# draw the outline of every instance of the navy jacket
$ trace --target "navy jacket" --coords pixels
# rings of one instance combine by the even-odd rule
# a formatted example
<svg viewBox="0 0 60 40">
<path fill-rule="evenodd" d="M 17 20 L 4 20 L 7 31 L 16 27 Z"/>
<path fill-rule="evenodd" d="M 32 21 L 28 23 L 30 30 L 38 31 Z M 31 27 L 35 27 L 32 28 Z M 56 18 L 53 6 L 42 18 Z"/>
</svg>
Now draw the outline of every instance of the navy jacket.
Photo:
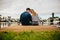
<svg viewBox="0 0 60 40">
<path fill-rule="evenodd" d="M 30 12 L 23 12 L 20 17 L 20 21 L 22 24 L 23 25 L 30 25 L 32 21 L 32 16 L 28 13 Z"/>
</svg>

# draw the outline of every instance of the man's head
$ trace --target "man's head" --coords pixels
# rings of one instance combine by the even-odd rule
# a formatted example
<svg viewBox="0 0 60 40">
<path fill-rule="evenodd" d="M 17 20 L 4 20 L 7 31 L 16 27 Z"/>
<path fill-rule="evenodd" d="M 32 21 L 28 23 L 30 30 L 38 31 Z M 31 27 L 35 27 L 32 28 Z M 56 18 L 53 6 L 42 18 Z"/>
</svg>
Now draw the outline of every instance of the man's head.
<svg viewBox="0 0 60 40">
<path fill-rule="evenodd" d="M 26 8 L 26 10 L 30 10 L 30 8 Z"/>
<path fill-rule="evenodd" d="M 31 9 L 30 8 L 26 8 L 26 11 L 31 12 Z"/>
</svg>

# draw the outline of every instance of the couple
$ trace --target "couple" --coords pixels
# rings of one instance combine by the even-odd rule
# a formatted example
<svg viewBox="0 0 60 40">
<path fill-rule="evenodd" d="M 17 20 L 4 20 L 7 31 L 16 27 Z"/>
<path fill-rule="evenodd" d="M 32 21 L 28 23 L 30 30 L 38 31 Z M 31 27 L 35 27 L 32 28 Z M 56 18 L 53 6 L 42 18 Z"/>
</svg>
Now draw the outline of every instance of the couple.
<svg viewBox="0 0 60 40">
<path fill-rule="evenodd" d="M 26 7 L 26 11 L 21 14 L 20 19 L 20 23 L 23 25 L 39 25 L 39 18 L 35 11 L 33 9 L 27 8 Z"/>
</svg>

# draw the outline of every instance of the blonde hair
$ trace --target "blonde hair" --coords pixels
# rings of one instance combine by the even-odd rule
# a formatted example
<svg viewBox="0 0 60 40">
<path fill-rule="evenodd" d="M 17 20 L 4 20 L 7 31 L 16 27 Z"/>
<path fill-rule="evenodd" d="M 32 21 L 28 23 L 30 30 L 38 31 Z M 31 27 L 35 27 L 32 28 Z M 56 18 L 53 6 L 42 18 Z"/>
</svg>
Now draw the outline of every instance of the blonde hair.
<svg viewBox="0 0 60 40">
<path fill-rule="evenodd" d="M 31 10 L 32 16 L 36 16 L 36 12 L 32 9 Z"/>
</svg>

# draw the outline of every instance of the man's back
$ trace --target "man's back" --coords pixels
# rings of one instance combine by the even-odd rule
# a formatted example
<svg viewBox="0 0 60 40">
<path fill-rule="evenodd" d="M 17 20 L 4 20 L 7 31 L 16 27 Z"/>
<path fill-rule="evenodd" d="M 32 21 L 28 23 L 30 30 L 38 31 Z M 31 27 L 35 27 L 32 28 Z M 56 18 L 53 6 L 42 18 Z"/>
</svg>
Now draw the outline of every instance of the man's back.
<svg viewBox="0 0 60 40">
<path fill-rule="evenodd" d="M 32 20 L 32 16 L 27 12 L 23 12 L 20 17 L 20 21 L 22 24 L 23 25 L 31 25 L 31 23 L 30 23 Z"/>
</svg>

